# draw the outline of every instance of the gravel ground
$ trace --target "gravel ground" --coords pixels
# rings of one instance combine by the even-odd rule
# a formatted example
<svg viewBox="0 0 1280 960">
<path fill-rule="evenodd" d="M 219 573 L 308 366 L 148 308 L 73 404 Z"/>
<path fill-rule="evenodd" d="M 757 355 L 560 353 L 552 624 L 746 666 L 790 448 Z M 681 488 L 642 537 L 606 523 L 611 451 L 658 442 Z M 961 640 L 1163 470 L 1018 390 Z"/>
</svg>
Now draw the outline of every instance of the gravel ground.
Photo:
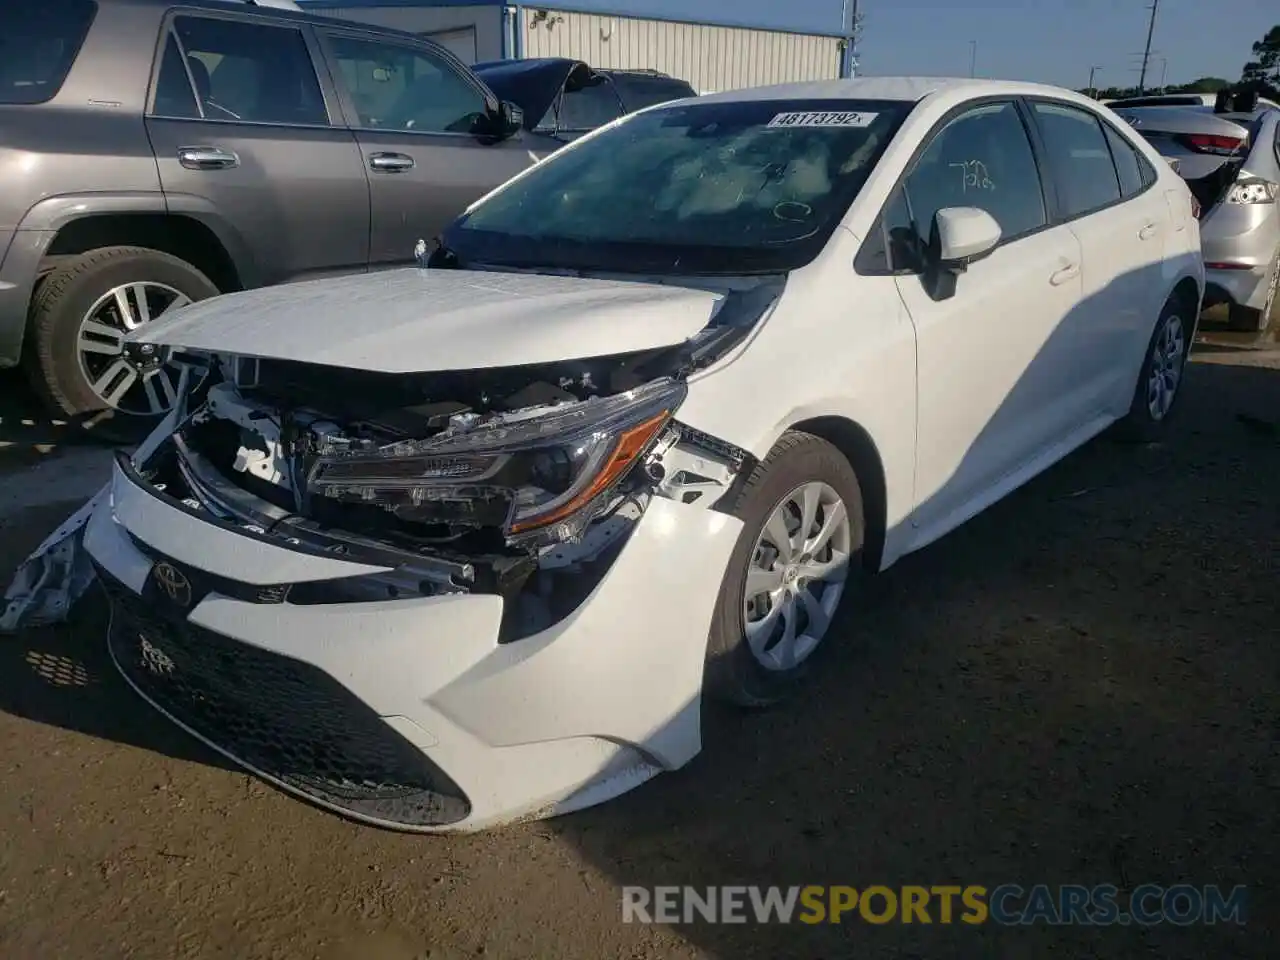
<svg viewBox="0 0 1280 960">
<path fill-rule="evenodd" d="M 87 602 L 72 624 L 0 641 L 0 956 L 19 958 L 307 958 L 373 960 L 487 955 L 502 958 L 799 957 L 1274 957 L 1280 860 L 1277 532 L 1280 528 L 1280 352 L 1204 347 L 1189 372 L 1177 430 L 1168 444 L 1135 449 L 1100 439 L 958 531 L 890 571 L 830 650 L 805 698 L 784 710 L 745 717 L 717 713 L 708 719 L 709 749 L 692 764 L 600 809 L 469 838 L 414 838 L 357 826 L 313 809 L 228 768 L 135 701 L 104 660 L 100 605 Z M 1248 884 L 1253 906 L 1247 926 L 1137 928 L 906 926 L 638 926 L 618 922 L 621 884 L 986 884 Z M 0 510 L 0 574 L 6 574 L 75 504 L 14 497 L 22 509 Z M 8 452 L 10 468 L 30 465 L 26 439 Z M 101 466 L 69 458 L 64 470 L 89 475 Z"/>
</svg>

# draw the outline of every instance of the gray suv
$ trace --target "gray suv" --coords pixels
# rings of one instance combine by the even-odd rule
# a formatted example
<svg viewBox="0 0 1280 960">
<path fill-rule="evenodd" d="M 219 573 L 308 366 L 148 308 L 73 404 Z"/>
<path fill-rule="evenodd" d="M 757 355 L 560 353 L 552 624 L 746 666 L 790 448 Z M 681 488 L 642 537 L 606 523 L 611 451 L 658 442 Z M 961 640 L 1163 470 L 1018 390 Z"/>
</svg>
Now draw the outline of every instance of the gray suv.
<svg viewBox="0 0 1280 960">
<path fill-rule="evenodd" d="M 416 240 L 432 237 L 470 202 L 514 175 L 558 144 L 522 133 L 519 109 L 500 101 L 474 74 L 442 48 L 413 35 L 232 0 L 41 0 L 0 5 L 0 367 L 23 364 L 54 414 L 72 419 L 114 408 L 119 414 L 109 432 L 131 434 L 171 406 L 173 374 L 123 349 L 124 333 L 184 303 L 228 291 L 412 262 Z"/>
</svg>

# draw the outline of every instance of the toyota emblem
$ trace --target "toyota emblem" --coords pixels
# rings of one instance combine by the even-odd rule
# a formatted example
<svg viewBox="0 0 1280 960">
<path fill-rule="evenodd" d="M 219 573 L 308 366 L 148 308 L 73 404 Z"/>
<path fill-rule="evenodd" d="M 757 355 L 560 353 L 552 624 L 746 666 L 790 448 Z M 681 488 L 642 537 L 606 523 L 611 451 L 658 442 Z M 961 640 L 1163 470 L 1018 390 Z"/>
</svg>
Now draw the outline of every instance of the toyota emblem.
<svg viewBox="0 0 1280 960">
<path fill-rule="evenodd" d="M 190 605 L 192 598 L 192 588 L 189 579 L 171 563 L 161 562 L 156 565 L 153 572 L 155 582 L 162 592 L 174 603 L 184 608 Z"/>
</svg>

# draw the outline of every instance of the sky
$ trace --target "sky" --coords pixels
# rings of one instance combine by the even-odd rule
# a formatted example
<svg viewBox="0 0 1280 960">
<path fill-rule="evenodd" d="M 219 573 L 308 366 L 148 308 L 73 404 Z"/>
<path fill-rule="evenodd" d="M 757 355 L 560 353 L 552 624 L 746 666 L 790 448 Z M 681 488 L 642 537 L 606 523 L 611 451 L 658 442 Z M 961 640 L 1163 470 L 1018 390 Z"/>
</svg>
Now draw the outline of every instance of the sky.
<svg viewBox="0 0 1280 960">
<path fill-rule="evenodd" d="M 1080 89 L 1088 84 L 1090 66 L 1098 66 L 1095 81 L 1099 86 L 1136 85 L 1138 64 L 1145 42 L 1150 0 L 859 0 L 864 26 L 859 48 L 862 74 L 968 75 L 972 40 L 976 40 L 976 73 L 980 76 L 1039 81 Z M 1254 43 L 1280 21 L 1280 0 L 1160 0 L 1147 85 L 1159 84 L 1163 71 L 1166 83 L 1184 83 L 1206 75 L 1237 79 Z M 712 15 L 744 21 L 764 20 L 802 30 L 840 28 L 842 0 L 596 0 L 594 5 L 619 12 L 697 19 Z"/>
</svg>

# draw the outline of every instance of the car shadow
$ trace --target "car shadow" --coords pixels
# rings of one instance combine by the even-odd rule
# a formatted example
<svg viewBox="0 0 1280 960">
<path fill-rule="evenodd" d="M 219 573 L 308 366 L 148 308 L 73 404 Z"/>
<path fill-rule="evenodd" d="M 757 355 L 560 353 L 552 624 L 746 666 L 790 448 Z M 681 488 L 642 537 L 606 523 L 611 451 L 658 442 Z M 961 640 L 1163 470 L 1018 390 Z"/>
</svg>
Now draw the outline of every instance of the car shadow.
<svg viewBox="0 0 1280 960">
<path fill-rule="evenodd" d="M 114 742 L 136 746 L 168 756 L 231 769 L 221 757 L 169 723 L 157 723 L 155 713 L 132 692 L 116 670 L 106 649 L 107 606 L 100 588 L 95 584 L 75 607 L 66 623 L 22 631 L 12 636 L 0 636 L 0 712 Z M 0 577 L 7 587 L 13 569 L 60 522 L 79 505 L 75 503 L 48 504 L 25 511 L 21 517 L 0 517 Z"/>
<path fill-rule="evenodd" d="M 957 531 L 892 568 L 845 622 L 800 700 L 758 714 L 706 710 L 704 751 L 693 763 L 612 803 L 550 822 L 554 832 L 621 887 L 828 884 L 903 886 L 1114 883 L 1124 896 L 1141 883 L 1246 884 L 1256 893 L 1280 881 L 1280 822 L 1274 802 L 1274 724 L 1280 720 L 1275 479 L 1280 468 L 1280 442 L 1245 430 L 1235 417 L 1280 410 L 1280 370 L 1194 364 L 1189 373 L 1180 428 L 1166 444 L 1127 449 L 1104 438 L 1090 444 Z M 1253 927 L 999 927 L 941 923 L 935 900 L 931 925 L 869 924 L 854 910 L 840 925 L 680 923 L 677 931 L 707 956 L 749 958 L 1116 956 L 1265 956 L 1256 913 Z"/>
<path fill-rule="evenodd" d="M 108 446 L 117 444 L 94 430 L 103 419 L 101 415 L 86 417 L 68 421 L 56 419 L 49 415 L 18 370 L 0 370 L 0 466 L 19 466 L 38 462 L 53 451 L 70 446 Z"/>
</svg>

